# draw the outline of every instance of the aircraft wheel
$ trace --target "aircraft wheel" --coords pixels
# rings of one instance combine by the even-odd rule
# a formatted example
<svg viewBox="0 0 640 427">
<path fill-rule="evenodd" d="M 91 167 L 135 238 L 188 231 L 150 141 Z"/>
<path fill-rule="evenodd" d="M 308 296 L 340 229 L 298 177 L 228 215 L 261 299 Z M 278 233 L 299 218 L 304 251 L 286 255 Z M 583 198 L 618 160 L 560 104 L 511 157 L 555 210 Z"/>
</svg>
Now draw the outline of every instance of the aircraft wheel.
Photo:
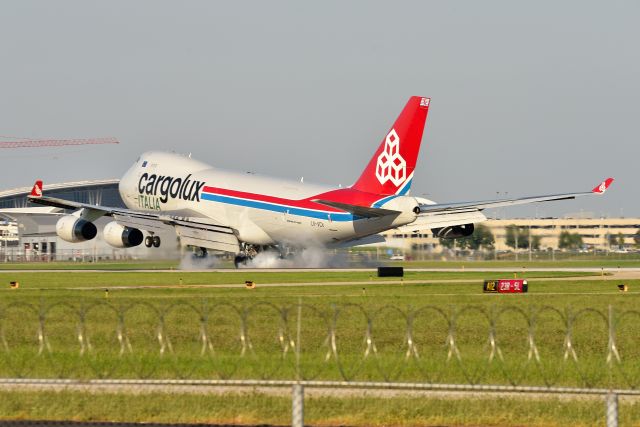
<svg viewBox="0 0 640 427">
<path fill-rule="evenodd" d="M 236 268 L 239 268 L 239 265 L 242 264 L 246 264 L 247 260 L 247 258 L 246 256 L 238 255 L 234 257 L 234 264 Z"/>
<path fill-rule="evenodd" d="M 146 236 L 144 242 L 145 246 L 149 248 L 152 247 L 153 243 L 153 238 L 150 236 Z"/>
<path fill-rule="evenodd" d="M 157 248 L 160 247 L 161 241 L 159 236 L 153 236 L 152 241 L 152 243 L 153 247 Z"/>
</svg>

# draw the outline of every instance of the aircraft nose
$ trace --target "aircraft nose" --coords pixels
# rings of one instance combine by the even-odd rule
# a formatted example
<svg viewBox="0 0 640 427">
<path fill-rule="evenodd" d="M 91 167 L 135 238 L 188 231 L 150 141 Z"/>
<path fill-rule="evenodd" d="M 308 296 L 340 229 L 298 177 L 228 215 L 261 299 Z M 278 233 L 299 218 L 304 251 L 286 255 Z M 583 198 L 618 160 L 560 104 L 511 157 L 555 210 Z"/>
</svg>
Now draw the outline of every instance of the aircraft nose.
<svg viewBox="0 0 640 427">
<path fill-rule="evenodd" d="M 139 191 L 138 186 L 139 181 L 142 174 L 143 169 L 140 167 L 139 162 L 137 162 L 127 170 L 123 175 L 120 180 L 119 185 L 119 191 L 122 198 L 125 203 L 130 199 L 134 199 L 137 195 Z"/>
</svg>

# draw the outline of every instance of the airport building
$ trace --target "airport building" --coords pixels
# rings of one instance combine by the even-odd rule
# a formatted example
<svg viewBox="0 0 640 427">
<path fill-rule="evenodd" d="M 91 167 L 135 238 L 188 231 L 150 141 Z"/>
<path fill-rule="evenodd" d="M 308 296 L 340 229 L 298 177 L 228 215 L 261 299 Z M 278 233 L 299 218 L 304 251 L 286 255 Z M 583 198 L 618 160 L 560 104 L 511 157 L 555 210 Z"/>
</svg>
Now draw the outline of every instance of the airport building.
<svg viewBox="0 0 640 427">
<path fill-rule="evenodd" d="M 66 242 L 58 237 L 55 231 L 55 226 L 60 214 L 60 210 L 28 203 L 27 196 L 31 191 L 32 187 L 24 187 L 0 192 L 0 244 L 0 262 L 9 261 L 43 261 L 56 260 L 87 261 L 176 257 L 180 252 L 177 238 L 174 233 L 159 233 L 163 242 L 161 248 L 148 249 L 143 245 L 134 248 L 124 249 L 115 248 L 107 244 L 102 237 L 102 228 L 113 219 L 104 217 L 95 221 L 98 231 L 97 237 L 89 241 L 77 243 Z M 119 179 L 84 181 L 58 184 L 46 184 L 45 189 L 47 196 L 55 197 L 84 203 L 115 207 L 125 207 L 118 190 Z"/>
<path fill-rule="evenodd" d="M 494 248 L 499 251 L 513 250 L 513 248 L 507 245 L 507 230 L 509 226 L 514 226 L 528 237 L 531 236 L 528 241 L 539 240 L 539 250 L 559 249 L 560 236 L 564 232 L 580 235 L 583 243 L 582 250 L 593 250 L 626 251 L 635 249 L 635 240 L 636 234 L 640 229 L 640 218 L 579 218 L 567 217 L 565 218 L 547 218 L 535 219 L 529 218 L 507 219 L 491 219 L 481 224 L 487 227 L 495 239 Z M 439 240 L 428 230 L 416 233 L 397 233 L 392 230 L 384 234 L 387 238 L 399 242 L 404 242 L 404 248 L 430 250 L 438 252 L 443 250 Z M 621 238 L 623 243 L 619 244 Z"/>
<path fill-rule="evenodd" d="M 98 237 L 90 241 L 79 243 L 69 243 L 59 238 L 54 231 L 59 215 L 54 209 L 28 204 L 26 196 L 31 192 L 31 186 L 0 192 L 0 261 L 41 260 L 90 260 L 165 257 L 176 257 L 180 252 L 179 243 L 174 233 L 161 233 L 162 245 L 159 249 L 150 249 L 143 246 L 127 249 L 113 248 L 102 240 L 101 229 L 112 219 L 103 217 L 97 221 Z M 635 249 L 635 237 L 640 227 L 640 218 L 543 218 L 539 219 L 522 218 L 518 219 L 490 219 L 482 224 L 492 232 L 495 240 L 494 249 L 500 252 L 514 249 L 506 244 L 507 227 L 514 226 L 527 235 L 539 239 L 539 250 L 558 250 L 561 233 L 566 232 L 581 235 L 584 250 L 626 251 Z M 86 203 L 117 207 L 125 207 L 118 190 L 118 179 L 46 184 L 46 195 Z M 445 250 L 438 239 L 428 229 L 413 233 L 401 233 L 392 230 L 384 234 L 390 246 L 403 253 L 422 251 L 437 253 Z M 620 245 L 620 237 L 624 243 Z"/>
</svg>

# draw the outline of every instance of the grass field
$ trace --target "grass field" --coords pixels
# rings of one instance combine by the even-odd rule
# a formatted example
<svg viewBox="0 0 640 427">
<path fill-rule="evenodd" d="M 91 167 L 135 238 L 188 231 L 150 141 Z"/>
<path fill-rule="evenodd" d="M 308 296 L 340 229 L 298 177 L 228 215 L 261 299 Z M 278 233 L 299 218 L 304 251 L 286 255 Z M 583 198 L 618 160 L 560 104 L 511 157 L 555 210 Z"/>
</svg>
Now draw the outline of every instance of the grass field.
<svg viewBox="0 0 640 427">
<path fill-rule="evenodd" d="M 231 270 L 233 271 L 207 272 L 167 271 L 161 272 L 131 272 L 127 271 L 113 272 L 106 271 L 96 272 L 24 272 L 0 273 L 0 283 L 8 285 L 2 290 L 9 291 L 8 284 L 12 281 L 19 281 L 21 297 L 32 295 L 34 291 L 40 296 L 45 295 L 47 290 L 56 291 L 50 296 L 61 296 L 66 290 L 95 289 L 107 287 L 113 288 L 135 286 L 174 286 L 234 284 L 243 285 L 246 280 L 251 280 L 259 284 L 290 283 L 351 282 L 369 282 L 373 283 L 386 281 L 377 277 L 375 270 L 351 271 L 268 272 L 257 272 L 249 270 Z M 541 278 L 594 276 L 594 273 L 528 271 L 516 268 L 513 272 L 475 272 L 471 271 L 445 272 L 434 271 L 422 272 L 406 272 L 403 279 L 394 279 L 400 284 L 405 281 L 462 280 L 481 280 L 488 277 L 514 277 Z M 160 293 L 146 290 L 148 297 L 157 297 Z"/>
<path fill-rule="evenodd" d="M 330 379 L 606 387 L 634 388 L 640 384 L 639 312 L 640 280 L 624 280 L 631 290 L 623 294 L 616 289 L 617 281 L 586 273 L 556 272 L 527 272 L 519 268 L 517 274 L 530 280 L 528 295 L 483 295 L 482 279 L 512 277 L 512 272 L 408 272 L 403 280 L 383 284 L 369 271 L 345 272 L 94 272 L 0 273 L 0 320 L 2 327 L 0 377 L 123 378 L 294 379 L 298 368 L 305 379 Z M 364 425 L 370 419 L 382 420 L 379 425 L 472 424 L 513 425 L 592 425 L 601 423 L 602 405 L 593 410 L 584 402 L 527 402 L 531 417 L 517 417 L 521 399 L 506 402 L 500 411 L 492 400 L 448 402 L 429 398 L 422 407 L 434 409 L 426 412 L 417 409 L 415 399 L 401 398 L 357 412 L 358 399 L 318 399 L 310 408 L 340 408 L 328 424 Z M 289 399 L 269 396 L 255 399 L 256 407 L 233 419 L 245 422 L 264 421 L 284 423 L 272 408 L 291 405 Z M 0 411 L 17 418 L 26 402 L 48 400 L 45 392 L 21 393 L 15 394 L 15 406 Z M 607 364 L 609 338 L 608 309 L 613 307 L 617 346 L 622 362 Z M 87 409 L 82 419 L 101 419 L 100 404 L 78 403 Z M 531 333 L 541 360 L 528 359 Z M 565 359 L 567 330 L 570 328 L 574 354 Z M 211 405 L 224 405 L 234 397 L 211 397 Z M 209 411 L 197 412 L 196 421 L 211 421 Z M 438 411 L 445 406 L 461 408 L 446 417 Z M 186 412 L 201 398 L 185 397 Z M 159 419 L 169 420 L 178 415 L 167 409 Z M 257 289 L 245 289 L 244 280 L 255 280 Z M 19 280 L 20 289 L 9 289 L 8 281 Z M 75 413 L 58 409 L 57 419 Z M 314 420 L 330 419 L 319 409 Z M 453 335 L 456 352 L 448 359 Z M 298 366 L 294 356 L 298 344 L 301 354 Z M 263 286 L 267 284 L 299 284 L 294 286 Z M 297 345 L 298 315 L 300 319 L 300 339 Z M 82 403 L 82 397 L 69 394 L 70 398 Z M 639 407 L 631 405 L 629 411 L 635 415 Z M 152 405 L 140 413 L 151 413 Z M 321 282 L 338 283 L 329 287 Z"/>
<path fill-rule="evenodd" d="M 392 397 L 352 396 L 348 397 L 314 397 L 305 399 L 305 425 L 326 426 L 536 426 L 556 427 L 573 426 L 579 427 L 604 425 L 604 403 L 596 397 L 583 400 L 497 397 L 491 396 L 470 399 L 423 397 Z M 94 421 L 251 424 L 289 425 L 291 421 L 291 401 L 289 396 L 276 396 L 257 393 L 214 395 L 154 393 L 150 394 L 98 394 L 76 391 L 6 392 L 0 392 L 0 412 L 3 419 L 30 419 Z M 624 402 L 620 404 L 620 426 L 640 426 L 640 402 Z"/>
</svg>

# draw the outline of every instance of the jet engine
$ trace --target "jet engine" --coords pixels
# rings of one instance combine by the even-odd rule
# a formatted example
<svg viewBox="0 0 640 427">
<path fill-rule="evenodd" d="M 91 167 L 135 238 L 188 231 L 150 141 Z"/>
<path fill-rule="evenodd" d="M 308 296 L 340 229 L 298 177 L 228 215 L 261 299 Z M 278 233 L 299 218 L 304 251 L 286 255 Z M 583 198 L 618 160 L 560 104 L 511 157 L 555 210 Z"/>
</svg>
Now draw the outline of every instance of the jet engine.
<svg viewBox="0 0 640 427">
<path fill-rule="evenodd" d="M 66 215 L 59 219 L 56 224 L 56 234 L 62 239 L 68 242 L 76 243 L 93 239 L 97 233 L 97 228 L 93 223 L 76 216 L 70 215 Z"/>
<path fill-rule="evenodd" d="M 139 229 L 123 226 L 114 221 L 109 223 L 104 227 L 103 232 L 104 240 L 110 245 L 117 248 L 126 248 L 138 246 L 143 242 L 143 234 Z"/>
<path fill-rule="evenodd" d="M 454 239 L 463 237 L 467 237 L 473 234 L 474 230 L 474 223 L 459 225 L 447 227 L 431 229 L 435 237 L 446 239 Z"/>
</svg>

